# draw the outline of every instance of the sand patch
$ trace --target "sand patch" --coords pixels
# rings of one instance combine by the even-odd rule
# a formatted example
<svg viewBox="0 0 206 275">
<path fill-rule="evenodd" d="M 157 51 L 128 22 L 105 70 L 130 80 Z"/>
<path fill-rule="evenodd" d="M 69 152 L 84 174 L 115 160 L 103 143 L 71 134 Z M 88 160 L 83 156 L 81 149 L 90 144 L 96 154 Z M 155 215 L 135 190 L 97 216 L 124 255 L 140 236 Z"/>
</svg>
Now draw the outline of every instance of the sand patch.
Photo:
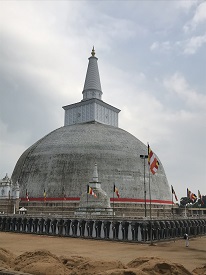
<svg viewBox="0 0 206 275">
<path fill-rule="evenodd" d="M 14 261 L 14 269 L 18 271 L 21 271 L 29 273 L 36 275 L 69 275 L 70 273 L 68 269 L 66 267 L 61 261 L 58 257 L 46 250 L 37 250 L 33 252 L 26 252 L 17 257 Z"/>
<path fill-rule="evenodd" d="M 125 268 L 126 270 L 126 266 L 124 265 L 119 261 L 100 261 L 90 260 L 80 265 L 72 270 L 71 275 L 83 275 L 98 274 L 101 272 L 114 269 L 121 269 Z"/>
<path fill-rule="evenodd" d="M 193 274 L 201 275 L 205 275 L 206 273 L 206 263 L 204 266 L 197 268 L 196 267 L 193 271 Z"/>
<path fill-rule="evenodd" d="M 169 261 L 160 257 L 138 257 L 131 261 L 125 264 L 117 260 L 103 260 L 75 255 L 73 251 L 68 250 L 67 255 L 73 255 L 68 257 L 63 255 L 59 257 L 49 251 L 44 249 L 31 252 L 26 252 L 16 257 L 15 255 L 8 250 L 0 248 L 0 266 L 6 269 L 10 269 L 35 275 L 149 275 L 158 275 L 162 274 L 167 275 L 201 275 L 206 274 L 206 264 L 196 268 L 191 272 L 186 269 L 183 265 Z"/>
<path fill-rule="evenodd" d="M 75 256 L 76 255 L 69 257 L 62 256 L 58 258 L 62 261 L 61 262 L 70 270 L 74 270 L 72 269 L 76 268 L 81 265 L 91 260 L 89 257 Z"/>
<path fill-rule="evenodd" d="M 146 275 L 148 274 L 140 270 L 136 269 L 128 268 L 130 269 L 126 269 L 110 270 L 96 274 L 99 275 Z"/>
<path fill-rule="evenodd" d="M 174 274 L 179 275 L 177 274 L 186 275 L 192 275 L 192 273 L 186 269 L 183 265 L 175 263 L 173 263 L 168 260 L 163 259 L 156 257 L 141 257 L 143 258 L 139 258 L 135 259 L 127 264 L 128 267 L 137 268 L 141 271 L 145 272 L 145 274 L 150 274 L 157 275 L 161 274 L 172 275 Z"/>
<path fill-rule="evenodd" d="M 179 263 L 192 273 L 194 269 L 206 266 L 206 235 L 190 239 L 190 244 L 189 248 L 185 248 L 185 241 L 182 239 L 177 239 L 174 241 L 160 242 L 156 243 L 156 246 L 151 246 L 147 244 L 120 242 L 92 240 L 77 238 L 63 238 L 47 236 L 40 236 L 33 234 L 22 234 L 5 232 L 1 232 L 0 237 L 0 247 L 11 251 L 18 256 L 25 252 L 43 249 L 46 249 L 58 257 L 64 255 L 66 259 L 72 255 L 84 257 L 89 257 L 94 260 L 107 261 L 120 261 L 125 265 L 134 259 L 141 258 L 144 256 L 151 257 L 158 257 L 162 259 L 171 261 L 173 263 Z"/>
<path fill-rule="evenodd" d="M 1 248 L 0 249 L 0 267 L 7 269 L 8 269 L 13 266 L 13 261 L 15 257 L 15 255 L 11 252 L 5 249 Z"/>
</svg>

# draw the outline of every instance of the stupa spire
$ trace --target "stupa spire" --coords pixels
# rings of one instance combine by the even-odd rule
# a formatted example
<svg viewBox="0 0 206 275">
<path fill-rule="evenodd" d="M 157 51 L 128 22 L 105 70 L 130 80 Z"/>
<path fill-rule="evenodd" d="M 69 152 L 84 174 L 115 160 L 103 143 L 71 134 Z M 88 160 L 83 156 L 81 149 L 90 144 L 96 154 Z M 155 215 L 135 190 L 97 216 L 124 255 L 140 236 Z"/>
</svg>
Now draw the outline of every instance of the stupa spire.
<svg viewBox="0 0 206 275">
<path fill-rule="evenodd" d="M 97 61 L 99 59 L 95 56 L 95 52 L 94 45 L 91 53 L 91 57 L 89 57 L 89 61 L 86 76 L 84 86 L 82 94 L 83 94 L 83 100 L 87 100 L 92 98 L 96 98 L 101 100 L 102 95 L 102 91 L 101 86 L 99 73 Z"/>
<path fill-rule="evenodd" d="M 96 56 L 95 55 L 94 45 L 91 53 L 92 56 Z"/>
<path fill-rule="evenodd" d="M 97 165 L 95 162 L 93 173 L 92 181 L 90 182 L 90 186 L 93 188 L 101 188 L 101 182 L 99 182 L 98 175 L 98 170 Z"/>
<path fill-rule="evenodd" d="M 100 80 L 98 66 L 97 62 L 98 58 L 96 56 L 95 50 L 93 46 L 89 60 L 83 91 L 83 98 L 80 102 L 73 104 L 68 105 L 63 107 L 65 111 L 65 126 L 69 125 L 92 122 L 92 123 L 96 122 L 118 127 L 118 114 L 120 110 L 106 103 L 102 99 L 102 93 Z"/>
<path fill-rule="evenodd" d="M 93 175 L 93 182 L 98 182 L 98 177 L 97 164 L 95 163 Z"/>
</svg>

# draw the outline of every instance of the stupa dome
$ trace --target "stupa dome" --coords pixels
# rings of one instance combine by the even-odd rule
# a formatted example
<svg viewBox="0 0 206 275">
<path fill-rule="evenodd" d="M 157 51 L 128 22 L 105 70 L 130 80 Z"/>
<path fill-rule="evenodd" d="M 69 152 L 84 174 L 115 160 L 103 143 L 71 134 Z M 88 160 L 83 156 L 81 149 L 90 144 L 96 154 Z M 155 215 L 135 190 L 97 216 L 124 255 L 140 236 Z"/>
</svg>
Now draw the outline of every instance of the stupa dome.
<svg viewBox="0 0 206 275">
<path fill-rule="evenodd" d="M 14 182 L 18 180 L 21 186 L 21 191 L 20 196 L 25 197 L 24 190 L 28 189 L 31 197 L 42 197 L 44 188 L 47 193 L 47 197 L 55 197 L 62 196 L 62 191 L 64 187 L 67 197 L 80 197 L 82 193 L 86 191 L 87 185 L 92 178 L 94 164 L 97 163 L 98 167 L 99 180 L 103 189 L 111 198 L 113 195 L 113 185 L 115 184 L 118 188 L 121 198 L 129 199 L 143 199 L 144 195 L 144 164 L 139 154 L 147 154 L 147 146 L 129 133 L 119 128 L 113 126 L 96 123 L 86 123 L 67 126 L 62 127 L 50 133 L 38 141 L 23 153 L 17 163 L 12 176 Z M 152 200 L 166 201 L 170 200 L 170 191 L 164 170 L 161 162 L 157 173 L 150 177 Z M 146 165 L 146 188 L 148 197 L 148 170 Z"/>
<path fill-rule="evenodd" d="M 20 186 L 20 197 L 26 197 L 25 190 L 28 190 L 30 197 L 37 198 L 41 198 L 45 192 L 48 199 L 62 197 L 63 192 L 68 199 L 74 199 L 79 200 L 82 194 L 86 192 L 88 183 L 92 180 L 93 169 L 95 162 L 98 167 L 99 182 L 101 182 L 101 187 L 111 199 L 114 195 L 113 184 L 118 188 L 120 196 L 119 201 L 126 202 L 144 202 L 144 187 L 146 187 L 147 200 L 149 200 L 149 179 L 150 177 L 151 199 L 153 203 L 171 204 L 171 194 L 163 166 L 160 161 L 158 172 L 154 175 L 149 176 L 147 161 L 140 158 L 140 154 L 147 155 L 147 146 L 131 134 L 122 129 L 118 128 L 118 114 L 120 110 L 102 101 L 102 93 L 99 73 L 94 48 L 90 57 L 83 92 L 83 98 L 80 102 L 62 107 L 65 109 L 65 126 L 53 131 L 38 141 L 25 151 L 19 159 L 12 174 L 12 178 L 13 182 L 18 182 Z"/>
</svg>

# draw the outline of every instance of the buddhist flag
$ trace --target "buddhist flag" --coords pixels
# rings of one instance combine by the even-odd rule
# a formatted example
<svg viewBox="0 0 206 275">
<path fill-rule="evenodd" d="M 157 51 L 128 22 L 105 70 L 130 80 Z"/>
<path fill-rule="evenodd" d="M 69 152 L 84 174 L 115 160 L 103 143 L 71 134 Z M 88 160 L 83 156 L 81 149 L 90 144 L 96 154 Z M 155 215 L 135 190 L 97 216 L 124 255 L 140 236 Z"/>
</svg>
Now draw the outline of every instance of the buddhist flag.
<svg viewBox="0 0 206 275">
<path fill-rule="evenodd" d="M 148 163 L 150 170 L 151 171 L 153 175 L 157 172 L 159 165 L 159 160 L 158 162 L 157 158 L 151 149 L 148 143 Z"/>
<path fill-rule="evenodd" d="M 187 198 L 191 199 L 190 198 L 190 196 L 191 192 L 187 187 Z"/>
<path fill-rule="evenodd" d="M 92 188 L 88 185 L 87 186 L 87 193 L 94 196 L 94 197 L 98 197 L 97 196 L 94 192 Z"/>
<path fill-rule="evenodd" d="M 190 198 L 193 202 L 194 201 L 197 199 L 197 196 L 193 193 L 192 192 Z"/>
<path fill-rule="evenodd" d="M 174 190 L 173 186 L 171 184 L 172 193 L 175 197 L 176 201 L 178 201 L 178 199 Z"/>
<path fill-rule="evenodd" d="M 26 198 L 28 202 L 29 200 L 29 196 L 27 188 L 26 190 Z"/>
<path fill-rule="evenodd" d="M 66 195 L 65 188 L 64 186 L 62 191 L 64 200 L 66 200 Z"/>
<path fill-rule="evenodd" d="M 197 198 L 198 197 L 187 188 L 187 196 L 190 200 L 194 202 Z"/>
<path fill-rule="evenodd" d="M 114 184 L 114 194 L 115 192 L 118 198 L 120 197 L 119 192 L 116 186 Z"/>
<path fill-rule="evenodd" d="M 46 192 L 44 188 L 44 200 L 46 200 Z"/>
</svg>

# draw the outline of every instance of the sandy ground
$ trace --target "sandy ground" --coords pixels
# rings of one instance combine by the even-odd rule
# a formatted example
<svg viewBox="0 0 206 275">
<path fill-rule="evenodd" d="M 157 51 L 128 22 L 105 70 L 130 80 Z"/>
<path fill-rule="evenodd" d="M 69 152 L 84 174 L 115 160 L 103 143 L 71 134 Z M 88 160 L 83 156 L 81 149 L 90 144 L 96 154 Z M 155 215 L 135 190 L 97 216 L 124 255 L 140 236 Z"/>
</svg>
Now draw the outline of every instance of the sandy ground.
<svg viewBox="0 0 206 275">
<path fill-rule="evenodd" d="M 5 249 L 13 253 L 15 257 L 19 256 L 24 253 L 32 252 L 36 250 L 40 250 L 44 249 L 58 257 L 62 256 L 65 258 L 76 256 L 86 258 L 92 260 L 104 262 L 105 261 L 120 261 L 123 265 L 127 265 L 131 261 L 138 258 L 147 257 L 147 258 L 154 257 L 158 257 L 164 260 L 169 260 L 170 262 L 183 265 L 188 271 L 193 272 L 195 268 L 205 266 L 204 270 L 196 274 L 206 274 L 206 248 L 206 236 L 193 238 L 189 242 L 189 247 L 185 247 L 185 241 L 182 239 L 174 241 L 162 242 L 156 243 L 152 246 L 148 244 L 131 243 L 99 240 L 90 240 L 86 239 L 62 237 L 44 236 L 2 232 L 0 232 L 0 248 Z M 117 275 L 121 273 L 113 273 Z M 166 273 L 170 275 L 174 273 Z M 35 274 L 41 274 L 39 273 L 32 273 Z M 40 273 L 43 274 L 48 274 L 46 273 Z"/>
</svg>

